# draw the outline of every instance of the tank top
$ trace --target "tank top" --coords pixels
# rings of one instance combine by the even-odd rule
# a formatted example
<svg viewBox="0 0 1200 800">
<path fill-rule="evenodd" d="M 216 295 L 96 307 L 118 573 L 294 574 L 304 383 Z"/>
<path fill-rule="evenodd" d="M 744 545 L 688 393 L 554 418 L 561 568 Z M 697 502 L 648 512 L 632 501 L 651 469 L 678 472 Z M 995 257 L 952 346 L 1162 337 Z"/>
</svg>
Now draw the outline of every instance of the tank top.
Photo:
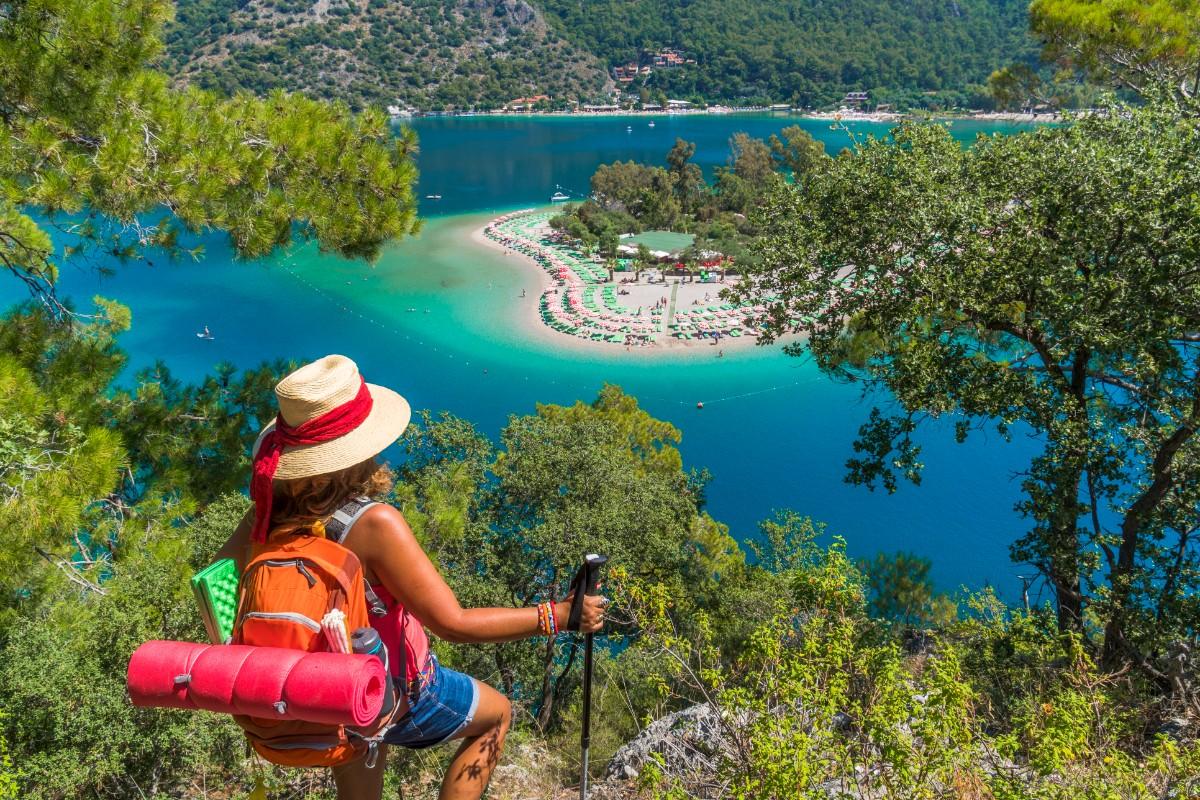
<svg viewBox="0 0 1200 800">
<path fill-rule="evenodd" d="M 402 680 L 412 691 L 414 685 L 418 687 L 429 677 L 432 667 L 428 637 L 423 624 L 407 611 L 381 583 L 370 586 L 387 610 L 382 617 L 372 615 L 372 624 L 387 649 L 393 679 Z M 401 673 L 402 664 L 406 670 Z"/>
</svg>

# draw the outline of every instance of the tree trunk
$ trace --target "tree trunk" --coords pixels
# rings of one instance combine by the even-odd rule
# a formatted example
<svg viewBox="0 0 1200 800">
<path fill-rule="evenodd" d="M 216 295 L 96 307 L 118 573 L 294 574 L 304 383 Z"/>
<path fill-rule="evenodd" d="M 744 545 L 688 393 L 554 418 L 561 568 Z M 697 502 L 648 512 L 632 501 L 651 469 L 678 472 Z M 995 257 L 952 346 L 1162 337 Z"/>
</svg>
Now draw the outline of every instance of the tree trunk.
<svg viewBox="0 0 1200 800">
<path fill-rule="evenodd" d="M 538 729 L 545 732 L 551 720 L 554 703 L 554 667 L 555 641 L 554 637 L 547 637 L 544 659 L 545 658 L 540 706 L 537 718 Z"/>
<path fill-rule="evenodd" d="M 1155 456 L 1151 469 L 1152 481 L 1132 504 L 1122 520 L 1120 545 L 1116 564 L 1110 577 L 1112 596 L 1112 613 L 1105 627 L 1102 662 L 1110 668 L 1119 664 L 1127 647 L 1124 635 L 1125 610 L 1129 601 L 1137 548 L 1145 525 L 1167 494 L 1174 482 L 1173 465 L 1174 457 L 1195 433 L 1195 425 L 1200 416 L 1200 393 L 1194 398 L 1191 417 L 1163 442 Z"/>
<path fill-rule="evenodd" d="M 1079 575 L 1077 525 L 1079 510 L 1078 496 L 1082 479 L 1082 470 L 1073 470 L 1057 488 L 1059 511 L 1057 518 L 1052 521 L 1050 549 L 1050 580 L 1055 590 L 1059 633 L 1081 632 L 1083 617 L 1081 579 Z"/>
</svg>

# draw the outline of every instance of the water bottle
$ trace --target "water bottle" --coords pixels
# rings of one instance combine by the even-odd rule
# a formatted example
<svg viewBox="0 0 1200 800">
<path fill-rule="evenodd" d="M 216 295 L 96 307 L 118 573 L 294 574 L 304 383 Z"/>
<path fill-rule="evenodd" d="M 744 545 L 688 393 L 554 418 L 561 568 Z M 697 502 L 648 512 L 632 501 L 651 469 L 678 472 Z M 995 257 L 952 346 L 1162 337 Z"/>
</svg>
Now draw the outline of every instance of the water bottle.
<svg viewBox="0 0 1200 800">
<path fill-rule="evenodd" d="M 387 717 L 393 709 L 396 703 L 394 688 L 389 666 L 388 653 L 377 631 L 372 627 L 362 627 L 353 631 L 351 638 L 352 649 L 355 654 L 362 654 L 373 655 L 380 659 L 384 666 L 386 678 L 385 683 L 385 695 L 380 717 Z"/>
</svg>

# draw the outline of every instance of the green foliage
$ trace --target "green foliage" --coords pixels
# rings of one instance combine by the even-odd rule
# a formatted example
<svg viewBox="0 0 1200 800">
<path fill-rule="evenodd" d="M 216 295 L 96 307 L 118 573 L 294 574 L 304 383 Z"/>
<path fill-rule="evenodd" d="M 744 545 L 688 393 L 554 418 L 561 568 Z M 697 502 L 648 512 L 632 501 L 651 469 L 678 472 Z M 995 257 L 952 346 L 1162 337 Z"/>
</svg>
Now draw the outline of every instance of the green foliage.
<svg viewBox="0 0 1200 800">
<path fill-rule="evenodd" d="M 953 620 L 957 612 L 954 603 L 944 596 L 937 593 L 929 573 L 932 566 L 931 561 L 911 553 L 898 552 L 894 554 L 878 553 L 873 560 L 859 562 L 858 567 L 866 578 L 869 598 L 868 611 L 874 617 L 887 620 L 900 627 L 941 626 Z"/>
<path fill-rule="evenodd" d="M 758 230 L 748 215 L 763 202 L 775 183 L 784 179 L 776 170 L 790 169 L 794 180 L 803 180 L 809 172 L 823 169 L 827 160 L 822 145 L 797 126 L 783 130 L 784 140 L 772 135 L 770 144 L 739 132 L 730 138 L 730 154 L 726 165 L 717 169 L 711 186 L 704 181 L 702 170 L 690 160 L 695 152 L 695 145 L 678 138 L 666 157 L 666 168 L 627 162 L 601 165 L 591 179 L 592 196 L 580 205 L 567 207 L 562 215 L 551 219 L 551 224 L 586 247 L 595 242 L 607 242 L 611 251 L 621 235 L 649 230 L 675 230 L 695 234 L 694 244 L 680 255 L 685 266 L 710 259 L 714 251 L 739 264 L 753 263 L 754 255 L 750 245 Z M 637 259 L 638 271 L 654 262 L 649 249 L 639 243 Z"/>
<path fill-rule="evenodd" d="M 195 509 L 217 499 L 214 493 L 247 480 L 246 449 L 260 422 L 249 409 L 261 408 L 277 375 L 265 367 L 242 378 L 230 369 L 198 388 L 172 384 L 168 391 L 154 391 L 162 375 L 144 374 L 135 393 L 111 387 L 125 361 L 113 338 L 129 324 L 126 310 L 103 302 L 91 321 L 64 325 L 40 307 L 13 311 L 0 326 L 0 425 L 7 433 L 0 460 L 5 494 L 0 507 L 0 562 L 4 569 L 0 613 L 0 735 L 13 754 L 11 770 L 0 760 L 0 795 L 14 779 L 22 797 L 52 798 L 173 793 L 192 781 L 240 779 L 244 752 L 241 736 L 230 720 L 208 715 L 135 709 L 128 704 L 124 683 L 125 666 L 135 646 L 152 637 L 199 640 L 204 636 L 187 582 L 193 569 L 205 565 L 247 508 L 241 494 L 219 499 L 196 525 L 186 525 Z"/>
<path fill-rule="evenodd" d="M 640 86 L 644 101 L 664 102 L 668 96 L 740 103 L 786 100 L 809 106 L 833 104 L 851 89 L 898 90 L 904 94 L 884 100 L 919 106 L 931 99 L 924 92 L 968 90 L 1004 62 L 1034 53 L 1024 3 L 1007 0 L 970 0 L 947 6 L 927 1 L 898 7 L 871 0 L 828 6 L 806 0 L 678 3 L 660 0 L 590 3 L 556 0 L 502 4 L 406 2 L 333 2 L 326 13 L 315 13 L 311 4 L 274 0 L 244 6 L 232 0 L 179 0 L 177 18 L 168 35 L 167 66 L 172 73 L 205 88 L 263 94 L 276 89 L 302 90 L 315 97 L 345 100 L 355 106 L 401 102 L 432 109 L 498 108 L 518 97 L 549 93 L 556 108 L 573 99 L 607 100 L 604 90 L 610 68 L 633 61 L 648 65 L 659 48 L 676 47 L 699 63 L 656 71 Z M 958 97 L 946 105 L 965 105 Z"/>
<path fill-rule="evenodd" d="M 1034 0 L 1030 7 L 1031 28 L 1045 44 L 1043 56 L 1048 60 L 1062 60 L 1093 77 L 1141 92 L 1157 87 L 1168 87 L 1182 96 L 1200 97 L 1200 3 L 1195 0 Z"/>
<path fill-rule="evenodd" d="M 781 187 L 763 217 L 762 270 L 740 287 L 744 296 L 772 300 L 766 318 L 771 332 L 798 331 L 807 337 L 792 350 L 811 352 L 825 371 L 889 390 L 901 406 L 897 414 L 875 411 L 862 430 L 850 478 L 894 489 L 897 472 L 915 477 L 921 467 L 911 433 L 925 419 L 954 413 L 959 440 L 978 428 L 993 427 L 1005 438 L 1016 426 L 1036 434 L 1043 447 L 1022 480 L 1027 499 L 1018 506 L 1033 526 L 1014 546 L 1014 557 L 1039 569 L 1054 590 L 1061 625 L 1091 638 L 1100 632 L 1085 625 L 1085 611 L 1101 626 L 1105 663 L 1133 662 L 1163 681 L 1168 642 L 1194 634 L 1197 552 L 1192 538 L 1198 509 L 1200 373 L 1196 342 L 1200 325 L 1200 278 L 1193 266 L 1200 257 L 1200 125 L 1180 107 L 1165 102 L 1141 108 L 1117 106 L 1062 127 L 979 140 L 965 151 L 938 125 L 902 124 L 888 141 L 867 140 L 812 178 L 804 188 Z"/>
<path fill-rule="evenodd" d="M 861 578 L 838 542 L 826 550 L 816 544 L 819 528 L 790 513 L 764 526 L 769 542 L 756 580 L 774 581 L 773 599 L 749 616 L 753 632 L 737 650 L 716 647 L 715 626 L 701 623 L 684 632 L 677 622 L 698 612 L 663 587 L 621 576 L 619 598 L 641 632 L 628 651 L 650 657 L 659 675 L 659 693 L 671 703 L 705 702 L 718 711 L 719 732 L 702 744 L 712 767 L 685 770 L 667 754 L 651 761 L 638 779 L 654 798 L 696 797 L 776 798 L 875 797 L 1112 798 L 1190 795 L 1200 779 L 1200 747 L 1164 737 L 1144 737 L 1146 706 L 1121 683 L 1098 673 L 1073 640 L 1058 641 L 1047 618 L 1004 611 L 988 594 L 971 598 L 966 618 L 946 627 L 927 650 L 908 657 L 868 619 Z M 999 690 L 994 681 L 999 673 L 1010 679 Z M 1021 675 L 1020 658 L 1034 672 Z M 998 694 L 1010 705 L 992 706 Z"/>
<path fill-rule="evenodd" d="M 299 235 L 346 256 L 373 258 L 384 242 L 416 231 L 412 135 L 395 136 L 381 112 L 353 116 L 344 108 L 280 92 L 261 100 L 243 94 L 225 100 L 195 89 L 172 90 L 163 75 L 145 67 L 161 50 L 161 31 L 172 7 L 161 0 L 102 1 L 40 0 L 15 5 L 0 18 L 0 104 L 5 120 L 0 132 L 0 263 L 60 312 L 51 292 L 61 260 L 89 255 L 120 259 L 144 257 L 146 248 L 158 248 L 173 256 L 181 254 L 180 232 L 216 228 L 227 232 L 239 255 L 259 256 Z M 30 208 L 67 229 L 68 246 L 59 256 Z M 146 218 L 164 207 L 172 214 L 154 222 Z"/>
<path fill-rule="evenodd" d="M 683 470 L 678 429 L 641 411 L 634 399 L 608 385 L 592 404 L 545 405 L 505 426 L 498 448 L 460 419 L 422 414 L 404 438 L 395 499 L 464 604 L 526 604 L 559 590 L 584 551 L 598 549 L 615 557 L 608 590 L 617 603 L 597 667 L 595 753 L 601 760 L 649 720 L 685 702 L 706 701 L 721 709 L 729 747 L 720 751 L 716 779 L 734 797 L 788 798 L 861 785 L 926 798 L 950 786 L 986 789 L 997 797 L 1135 797 L 1194 780 L 1200 769 L 1196 746 L 1141 736 L 1159 713 L 1136 687 L 1100 674 L 1075 641 L 1058 639 L 1050 615 L 1011 613 L 992 596 L 973 597 L 961 621 L 945 615 L 931 651 L 911 658 L 868 612 L 867 580 L 847 557 L 842 541 L 822 548 L 823 527 L 792 511 L 764 521 L 751 564 L 726 528 L 701 511 L 704 475 Z M 144 420 L 139 438 L 197 416 L 173 406 L 204 396 L 202 386 L 146 394 L 82 390 L 112 380 L 124 359 L 111 340 L 119 306 L 89 325 L 47 326 L 45 311 L 12 315 L 1 328 L 3 419 L 23 419 L 11 451 L 31 455 L 63 426 L 43 408 L 86 421 L 72 454 L 94 437 L 111 437 L 115 448 L 96 464 L 96 482 L 23 483 L 24 501 L 50 494 L 70 514 L 59 525 L 30 531 L 50 559 L 32 560 L 0 620 L 0 740 L 10 748 L 11 762 L 0 759 L 0 790 L 25 797 L 202 796 L 206 785 L 244 793 L 260 778 L 273 797 L 329 796 L 327 775 L 275 770 L 256 776 L 239 730 L 224 716 L 131 708 L 122 681 L 129 653 L 145 639 L 203 637 L 186 578 L 207 562 L 249 507 L 241 492 L 213 496 L 222 483 L 190 478 L 180 459 L 202 434 L 153 449 L 120 445 L 126 424 L 110 404 Z M 546 645 L 436 646 L 445 662 L 501 686 L 518 704 L 516 743 L 541 741 L 550 753 L 538 765 L 565 782 L 573 772 L 574 729 L 560 723 L 577 713 L 579 656 L 573 638 Z M 242 420 L 215 441 L 210 456 L 244 481 L 244 453 L 258 425 L 246 420 L 251 403 L 208 412 Z M 664 761 L 641 778 L 659 796 L 688 797 L 694 789 Z M 68 468 L 68 457 L 49 449 L 32 462 L 50 475 Z M 262 392 L 266 377 L 255 373 L 241 389 L 232 374 L 224 380 L 234 397 Z M 113 371 L 68 376 L 63 367 L 89 357 Z M 399 762 L 408 780 L 422 780 L 430 765 Z M 26 544 L 13 540 L 10 559 Z"/>
<path fill-rule="evenodd" d="M 779 135 L 772 134 L 768 141 L 771 153 L 779 168 L 786 169 L 794 183 L 802 183 L 811 172 L 825 168 L 828 163 L 824 143 L 814 137 L 800 126 L 793 125 L 784 128 Z"/>
<path fill-rule="evenodd" d="M 512 418 L 501 434 L 499 451 L 465 423 L 452 417 L 425 417 L 406 434 L 396 499 L 422 541 L 464 603 L 480 605 L 525 605 L 560 593 L 585 552 L 602 551 L 640 575 L 653 576 L 684 591 L 684 576 L 696 575 L 709 584 L 741 555 L 725 528 L 699 513 L 702 479 L 683 470 L 677 429 L 648 415 L 617 387 L 607 386 L 594 403 L 569 406 L 539 405 L 534 415 Z M 555 725 L 563 703 L 569 703 L 578 679 L 577 642 L 562 642 L 551 648 L 518 643 L 445 651 L 445 661 L 480 676 L 490 676 L 534 713 L 541 729 Z"/>
<path fill-rule="evenodd" d="M 675 47 L 699 63 L 671 69 L 656 69 L 644 86 L 672 97 L 702 96 L 708 100 L 740 103 L 784 100 L 809 107 L 836 103 L 848 90 L 909 89 L 918 102 L 923 91 L 958 90 L 983 82 L 995 67 L 1033 51 L 1033 43 L 1026 34 L 1026 4 L 1007 0 L 960 2 L 949 6 L 928 1 L 897 5 L 860 0 L 829 5 L 802 0 L 759 2 L 755 0 L 699 0 L 695 2 L 665 2 L 661 0 L 610 0 L 582 4 L 573 0 L 540 0 L 550 22 L 566 36 L 613 66 L 641 60 L 664 47 Z"/>
<path fill-rule="evenodd" d="M 555 100 L 544 106 L 565 107 L 566 98 L 602 98 L 606 67 L 546 24 L 525 2 L 502 4 L 455 2 L 349 2 L 334 0 L 326 13 L 317 13 L 311 3 L 274 0 L 248 5 L 230 0 L 179 0 L 176 22 L 167 29 L 166 69 L 193 84 L 230 94 L 243 90 L 262 95 L 278 89 L 301 90 L 316 98 L 343 100 L 357 108 L 401 103 L 432 109 L 498 108 L 518 97 L 548 94 Z"/>
<path fill-rule="evenodd" d="M 588 202 L 593 203 L 606 212 L 614 212 L 626 214 L 637 220 L 639 225 L 646 229 L 670 229 L 678 223 L 680 208 L 675 198 L 676 183 L 665 169 L 640 164 L 630 161 L 599 166 L 591 179 L 591 197 Z"/>
</svg>

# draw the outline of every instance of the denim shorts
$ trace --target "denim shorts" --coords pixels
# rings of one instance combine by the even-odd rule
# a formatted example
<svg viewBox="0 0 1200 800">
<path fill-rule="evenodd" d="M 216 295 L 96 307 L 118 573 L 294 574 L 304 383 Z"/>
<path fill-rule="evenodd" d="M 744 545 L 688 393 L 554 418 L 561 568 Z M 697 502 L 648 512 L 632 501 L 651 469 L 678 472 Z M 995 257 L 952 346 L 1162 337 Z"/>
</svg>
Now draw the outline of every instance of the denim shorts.
<svg viewBox="0 0 1200 800">
<path fill-rule="evenodd" d="M 387 744 L 396 745 L 411 749 L 421 749 L 435 746 L 451 739 L 472 722 L 477 709 L 480 694 L 478 684 L 470 676 L 442 667 L 432 655 L 432 674 L 424 683 L 415 699 L 410 699 L 410 707 L 407 713 L 386 732 L 383 741 Z"/>
</svg>

